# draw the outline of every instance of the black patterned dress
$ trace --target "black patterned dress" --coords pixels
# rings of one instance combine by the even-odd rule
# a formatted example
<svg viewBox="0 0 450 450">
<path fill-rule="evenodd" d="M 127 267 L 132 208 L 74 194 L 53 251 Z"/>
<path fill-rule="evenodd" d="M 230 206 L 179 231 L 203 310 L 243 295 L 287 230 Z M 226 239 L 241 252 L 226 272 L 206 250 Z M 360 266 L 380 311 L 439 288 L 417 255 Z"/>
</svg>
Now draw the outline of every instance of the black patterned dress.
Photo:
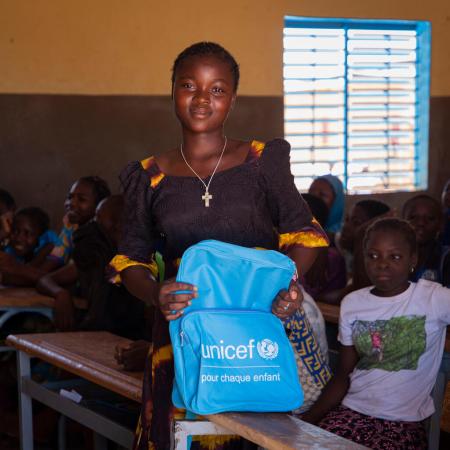
<svg viewBox="0 0 450 450">
<path fill-rule="evenodd" d="M 214 239 L 247 247 L 260 247 L 288 252 L 292 246 L 313 247 L 328 246 L 326 235 L 312 215 L 295 186 L 289 159 L 290 146 L 285 140 L 277 139 L 265 144 L 254 140 L 244 163 L 229 169 L 216 173 L 209 189 L 213 197 L 208 208 L 203 201 L 204 185 L 195 177 L 165 175 L 159 168 L 153 156 L 138 163 L 133 161 L 125 168 L 120 177 L 126 199 L 126 210 L 123 239 L 119 248 L 119 253 L 110 264 L 117 273 L 132 265 L 144 265 L 155 271 L 155 265 L 151 255 L 161 247 L 166 268 L 165 279 L 175 276 L 179 259 L 188 247 L 206 239 Z M 153 351 L 145 376 L 143 390 L 143 406 L 135 444 L 135 449 L 169 449 L 170 425 L 173 418 L 184 418 L 184 411 L 176 409 L 171 402 L 171 395 L 174 373 L 172 352 L 167 321 L 158 309 L 153 327 Z M 199 438 L 195 444 L 196 448 L 238 448 L 238 438 L 217 436 Z"/>
</svg>

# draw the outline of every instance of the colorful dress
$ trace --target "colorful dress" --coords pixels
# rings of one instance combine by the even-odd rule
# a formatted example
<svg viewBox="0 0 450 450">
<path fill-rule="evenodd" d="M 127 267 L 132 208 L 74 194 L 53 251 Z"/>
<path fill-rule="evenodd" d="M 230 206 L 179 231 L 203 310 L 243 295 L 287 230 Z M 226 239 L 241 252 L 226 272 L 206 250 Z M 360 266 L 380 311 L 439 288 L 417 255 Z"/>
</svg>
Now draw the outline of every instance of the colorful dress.
<svg viewBox="0 0 450 450">
<path fill-rule="evenodd" d="M 150 258 L 157 248 L 161 248 L 166 268 L 165 278 L 175 277 L 177 262 L 188 247 L 204 239 L 214 239 L 248 247 L 260 247 L 288 252 L 293 246 L 312 247 L 328 246 L 325 234 L 296 189 L 290 169 L 289 155 L 290 147 L 286 141 L 279 139 L 265 143 L 254 141 L 244 163 L 226 170 L 216 173 L 209 189 L 213 197 L 209 207 L 205 207 L 201 197 L 204 193 L 204 185 L 195 177 L 165 175 L 159 168 L 153 156 L 141 162 L 131 162 L 120 176 L 126 199 L 126 206 L 123 238 L 119 248 L 120 254 L 113 259 L 112 266 L 118 272 L 132 265 L 144 265 L 153 270 L 155 265 Z M 139 449 L 164 449 L 169 447 L 170 421 L 174 418 L 184 417 L 184 411 L 176 410 L 171 403 L 173 372 L 173 361 L 167 322 L 158 309 L 153 327 L 153 352 L 151 360 L 151 370 L 146 370 L 143 391 L 143 407 L 135 447 Z M 224 448 L 232 448 L 234 444 L 230 437 L 217 437 L 215 443 L 222 441 Z"/>
<path fill-rule="evenodd" d="M 54 247 L 52 251 L 48 256 L 48 258 L 57 261 L 60 266 L 67 264 L 72 254 L 73 248 L 73 234 L 78 228 L 78 224 L 71 224 L 68 219 L 67 214 L 63 218 L 63 226 L 59 235 L 59 243 Z"/>
</svg>

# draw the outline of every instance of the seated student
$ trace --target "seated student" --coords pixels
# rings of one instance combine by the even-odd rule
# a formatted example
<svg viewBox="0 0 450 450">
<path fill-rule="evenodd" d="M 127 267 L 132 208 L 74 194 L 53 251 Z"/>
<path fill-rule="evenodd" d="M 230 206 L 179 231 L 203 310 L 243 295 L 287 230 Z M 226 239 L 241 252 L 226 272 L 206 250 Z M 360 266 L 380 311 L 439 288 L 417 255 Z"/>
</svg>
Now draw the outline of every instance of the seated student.
<svg viewBox="0 0 450 450">
<path fill-rule="evenodd" d="M 117 243 L 120 235 L 123 204 L 123 196 L 113 195 L 102 200 L 97 207 L 94 220 L 75 231 L 73 235 L 73 260 L 67 265 L 41 278 L 37 285 L 38 291 L 55 297 L 55 325 L 60 330 L 106 330 L 131 339 L 145 338 L 150 339 L 151 327 L 145 320 L 145 307 L 144 303 L 131 296 L 123 286 L 110 284 L 104 271 L 117 251 Z M 72 303 L 72 294 L 70 288 L 79 283 L 76 292 L 79 296 L 88 300 L 88 310 L 82 314 L 77 314 Z"/>
<path fill-rule="evenodd" d="M 111 194 L 110 190 L 106 181 L 97 176 L 86 176 L 78 179 L 72 186 L 64 203 L 66 214 L 63 219 L 63 227 L 60 233 L 60 238 L 61 244 L 55 247 L 49 256 L 45 266 L 48 272 L 52 271 L 68 262 L 72 253 L 73 247 L 73 233 L 78 227 L 87 223 L 94 217 L 96 208 L 100 201 L 107 197 Z"/>
<path fill-rule="evenodd" d="M 16 213 L 13 219 L 10 236 L 9 238 L 10 242 L 0 254 L 0 271 L 2 279 L 1 282 L 6 285 L 27 286 L 34 285 L 38 278 L 45 273 L 41 266 L 47 256 L 59 242 L 59 238 L 53 231 L 49 230 L 49 217 L 42 209 L 35 207 L 28 207 L 20 210 Z"/>
<path fill-rule="evenodd" d="M 347 260 L 349 274 L 352 274 L 353 283 L 356 289 L 368 286 L 370 283 L 365 273 L 362 252 L 362 242 L 366 230 L 373 220 L 392 213 L 389 206 L 383 202 L 376 200 L 366 199 L 357 202 L 352 208 L 349 215 L 347 215 L 340 235 L 337 241 L 337 245 Z M 355 257 L 356 259 L 355 264 L 353 264 Z M 355 270 L 352 269 L 355 265 Z"/>
<path fill-rule="evenodd" d="M 315 261 L 305 276 L 303 277 L 302 284 L 305 290 L 316 300 L 322 300 L 322 296 L 328 292 L 346 287 L 346 272 L 344 259 L 336 247 L 325 247 L 319 249 L 318 255 Z M 327 220 L 328 214 L 328 209 L 325 203 L 322 199 L 311 194 L 303 194 L 302 196 L 307 203 L 314 217 L 318 220 L 319 224 L 323 227 Z"/>
<path fill-rule="evenodd" d="M 375 219 L 392 214 L 390 208 L 382 202 L 368 199 L 357 202 L 352 209 L 350 214 L 346 219 L 343 229 L 336 243 L 337 247 L 351 256 L 351 267 L 347 274 L 352 273 L 347 285 L 342 289 L 329 292 L 323 295 L 322 301 L 333 304 L 339 304 L 345 295 L 353 291 L 370 285 L 370 281 L 365 270 L 363 248 L 363 238 L 366 230 Z"/>
<path fill-rule="evenodd" d="M 12 222 L 14 213 L 16 209 L 16 204 L 14 199 L 10 193 L 4 189 L 0 189 L 0 251 L 8 244 L 8 240 L 11 230 Z"/>
<path fill-rule="evenodd" d="M 329 210 L 328 217 L 325 226 L 325 230 L 329 235 L 331 243 L 334 244 L 334 235 L 341 230 L 344 213 L 345 203 L 345 195 L 343 185 L 339 178 L 333 175 L 329 174 L 327 175 L 316 178 L 311 185 L 308 192 L 313 195 L 322 199 L 325 203 Z"/>
<path fill-rule="evenodd" d="M 416 266 L 418 260 L 416 234 L 408 223 L 400 219 L 386 218 L 378 220 L 367 230 L 364 241 L 364 251 L 366 270 L 373 285 L 351 293 L 342 302 L 339 321 L 340 363 L 337 372 L 313 407 L 301 418 L 327 430 L 373 449 L 427 449 L 427 440 L 423 421 L 435 412 L 431 393 L 441 362 L 447 326 L 450 322 L 450 290 L 430 281 L 421 279 L 416 283 L 408 281 L 411 268 Z"/>
<path fill-rule="evenodd" d="M 410 276 L 410 281 L 416 281 L 421 278 L 442 283 L 442 261 L 444 254 L 444 249 L 439 239 L 442 223 L 442 215 L 441 206 L 437 200 L 430 196 L 425 194 L 421 194 L 413 197 L 407 201 L 404 205 L 402 213 L 403 218 L 409 222 L 415 231 L 418 244 L 418 261 Z"/>
</svg>

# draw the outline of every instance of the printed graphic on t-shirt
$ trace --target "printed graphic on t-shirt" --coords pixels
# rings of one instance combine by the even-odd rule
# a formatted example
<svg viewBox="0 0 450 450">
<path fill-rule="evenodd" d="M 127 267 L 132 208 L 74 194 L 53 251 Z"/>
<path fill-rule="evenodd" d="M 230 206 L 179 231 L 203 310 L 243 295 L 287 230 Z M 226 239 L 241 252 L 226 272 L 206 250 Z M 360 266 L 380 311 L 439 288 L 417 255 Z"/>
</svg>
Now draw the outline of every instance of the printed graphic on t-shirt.
<svg viewBox="0 0 450 450">
<path fill-rule="evenodd" d="M 352 324 L 352 332 L 353 342 L 360 358 L 356 368 L 360 370 L 367 370 L 376 368 L 388 371 L 411 370 L 417 369 L 418 361 L 421 355 L 424 353 L 426 345 L 425 316 L 412 316 L 405 316 L 395 317 L 388 320 L 365 321 L 357 320 Z"/>
</svg>

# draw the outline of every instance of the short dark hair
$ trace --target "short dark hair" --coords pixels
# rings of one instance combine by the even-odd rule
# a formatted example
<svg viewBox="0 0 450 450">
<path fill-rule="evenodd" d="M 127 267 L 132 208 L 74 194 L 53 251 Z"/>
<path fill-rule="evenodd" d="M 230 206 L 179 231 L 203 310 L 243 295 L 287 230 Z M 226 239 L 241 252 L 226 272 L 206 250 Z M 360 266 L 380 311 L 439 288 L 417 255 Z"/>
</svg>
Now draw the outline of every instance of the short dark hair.
<svg viewBox="0 0 450 450">
<path fill-rule="evenodd" d="M 317 220 L 322 227 L 324 227 L 327 221 L 329 213 L 329 210 L 325 202 L 320 198 L 308 193 L 301 194 L 305 201 L 308 205 L 310 209 L 312 214 Z"/>
<path fill-rule="evenodd" d="M 98 176 L 86 176 L 82 177 L 77 180 L 88 183 L 92 186 L 96 200 L 96 206 L 102 200 L 107 197 L 111 195 L 110 188 L 105 180 Z"/>
<path fill-rule="evenodd" d="M 390 211 L 390 209 L 388 205 L 380 201 L 369 199 L 361 200 L 354 205 L 362 208 L 367 215 L 369 220 L 386 213 Z"/>
<path fill-rule="evenodd" d="M 3 189 L 0 189 L 0 202 L 4 204 L 8 210 L 13 210 L 16 208 L 16 204 L 14 199 L 12 195 L 7 191 Z"/>
<path fill-rule="evenodd" d="M 177 57 L 174 62 L 172 69 L 172 76 L 171 80 L 172 84 L 172 92 L 174 85 L 176 72 L 181 63 L 188 58 L 196 56 L 214 56 L 226 63 L 230 66 L 230 70 L 234 79 L 234 91 L 237 91 L 240 76 L 239 65 L 233 56 L 222 46 L 216 43 L 203 41 L 194 44 L 184 49 Z"/>
<path fill-rule="evenodd" d="M 43 233 L 49 229 L 50 224 L 50 220 L 48 215 L 45 211 L 38 207 L 26 207 L 21 209 L 16 213 L 14 217 L 16 218 L 20 216 L 23 216 L 29 219 L 33 224 L 39 231 L 39 235 L 43 234 Z"/>
<path fill-rule="evenodd" d="M 411 207 L 413 203 L 419 200 L 423 200 L 432 203 L 439 217 L 440 216 L 442 215 L 441 205 L 440 202 L 433 197 L 429 195 L 425 194 L 419 194 L 407 200 L 404 204 L 402 210 L 402 217 L 405 217 L 407 210 Z"/>
<path fill-rule="evenodd" d="M 407 242 L 410 248 L 412 254 L 417 253 L 417 244 L 416 235 L 414 230 L 410 224 L 405 220 L 400 219 L 396 218 L 380 218 L 370 225 L 366 231 L 363 242 L 363 248 L 365 249 L 370 238 L 373 233 L 381 231 L 386 232 L 397 232 L 403 235 Z"/>
</svg>

